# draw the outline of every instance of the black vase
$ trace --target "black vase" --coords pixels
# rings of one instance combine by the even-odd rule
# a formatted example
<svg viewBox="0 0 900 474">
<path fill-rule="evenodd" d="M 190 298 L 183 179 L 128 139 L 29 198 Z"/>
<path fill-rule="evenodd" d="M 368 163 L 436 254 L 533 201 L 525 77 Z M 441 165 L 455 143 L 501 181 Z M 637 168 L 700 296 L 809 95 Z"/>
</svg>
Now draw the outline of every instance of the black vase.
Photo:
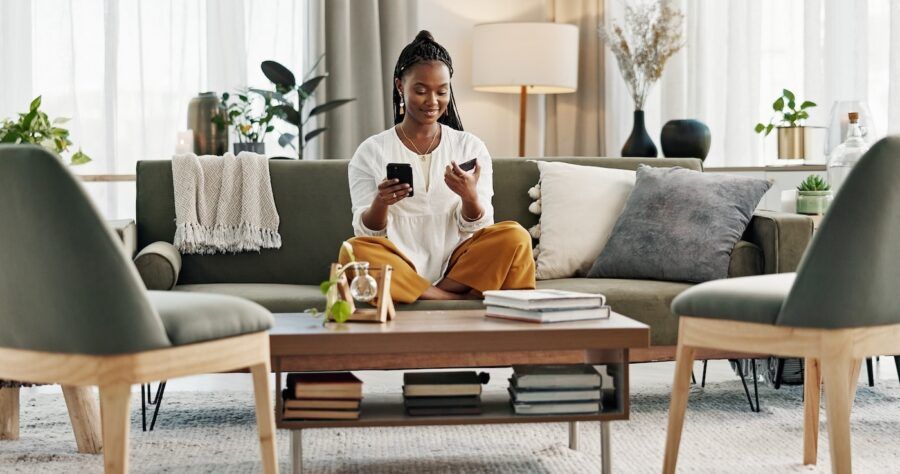
<svg viewBox="0 0 900 474">
<path fill-rule="evenodd" d="M 670 158 L 678 158 L 689 157 L 704 160 L 710 150 L 711 136 L 708 126 L 698 120 L 688 119 L 668 121 L 661 130 L 661 145 L 664 156 Z"/>
<path fill-rule="evenodd" d="M 635 110 L 633 128 L 631 134 L 622 149 L 621 153 L 623 157 L 657 157 L 657 149 L 646 130 L 644 119 L 644 111 L 640 110 Z"/>
</svg>

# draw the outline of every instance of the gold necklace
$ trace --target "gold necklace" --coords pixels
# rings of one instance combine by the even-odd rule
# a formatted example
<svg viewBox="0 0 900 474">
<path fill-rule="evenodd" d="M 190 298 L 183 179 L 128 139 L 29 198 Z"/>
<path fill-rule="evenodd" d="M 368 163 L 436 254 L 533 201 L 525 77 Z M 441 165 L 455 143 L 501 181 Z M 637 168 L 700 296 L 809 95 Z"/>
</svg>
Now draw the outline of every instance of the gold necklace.
<svg viewBox="0 0 900 474">
<path fill-rule="evenodd" d="M 414 142 L 407 136 L 401 125 L 398 124 L 398 128 L 403 136 L 407 141 L 413 148 L 421 160 L 425 161 L 427 153 L 421 153 Z M 430 151 L 439 133 L 436 132 L 433 136 L 431 141 L 429 145 L 426 149 L 426 152 Z"/>
</svg>

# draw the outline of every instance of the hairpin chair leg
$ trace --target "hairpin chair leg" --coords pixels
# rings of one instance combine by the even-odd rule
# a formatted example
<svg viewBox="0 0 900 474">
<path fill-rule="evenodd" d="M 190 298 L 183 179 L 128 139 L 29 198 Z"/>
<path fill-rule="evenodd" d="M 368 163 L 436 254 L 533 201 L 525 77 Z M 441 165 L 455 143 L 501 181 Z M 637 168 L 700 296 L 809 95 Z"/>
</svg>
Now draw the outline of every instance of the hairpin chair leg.
<svg viewBox="0 0 900 474">
<path fill-rule="evenodd" d="M 874 376 L 873 361 L 871 357 L 867 357 L 866 360 L 866 364 L 868 380 L 868 387 L 874 387 Z M 856 381 L 851 381 L 851 383 L 856 383 Z"/>
<path fill-rule="evenodd" d="M 894 358 L 896 370 L 898 378 L 898 381 L 900 381 L 900 355 L 895 355 Z"/>
<path fill-rule="evenodd" d="M 754 406 L 753 400 L 750 395 L 741 363 L 741 360 L 735 360 L 736 365 L 739 377 L 740 378 L 749 404 L 752 412 L 760 412 L 758 397 L 758 388 L 756 378 L 755 359 L 749 359 L 753 362 L 754 384 L 754 392 L 756 399 L 756 405 Z"/>
<path fill-rule="evenodd" d="M 773 383 L 775 389 L 779 389 L 781 385 L 783 380 L 783 375 L 785 362 L 785 358 L 776 358 L 776 370 L 775 377 Z"/>
<path fill-rule="evenodd" d="M 155 406 L 149 429 L 151 432 L 155 426 L 155 424 L 165 388 L 166 380 L 159 383 L 155 396 L 151 397 L 152 389 L 151 384 L 141 385 L 142 403 L 141 409 L 142 413 L 142 431 L 148 431 L 147 426 L 147 416 L 146 409 L 147 405 Z"/>
<path fill-rule="evenodd" d="M 705 387 L 707 368 L 708 360 L 704 360 L 703 363 L 703 368 L 701 380 L 701 387 Z"/>
</svg>

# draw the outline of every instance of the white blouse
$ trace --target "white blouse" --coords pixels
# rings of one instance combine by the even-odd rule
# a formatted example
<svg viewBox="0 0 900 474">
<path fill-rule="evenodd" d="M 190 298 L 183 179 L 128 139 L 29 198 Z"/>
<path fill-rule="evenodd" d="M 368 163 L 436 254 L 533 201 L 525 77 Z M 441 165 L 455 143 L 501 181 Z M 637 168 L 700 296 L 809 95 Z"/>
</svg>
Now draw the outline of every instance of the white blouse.
<svg viewBox="0 0 900 474">
<path fill-rule="evenodd" d="M 404 146 L 393 127 L 369 138 L 360 145 L 350 162 L 348 170 L 352 207 L 354 232 L 356 236 L 386 236 L 415 266 L 417 273 L 433 283 L 437 283 L 443 276 L 453 250 L 476 231 L 493 223 L 491 158 L 483 142 L 472 134 L 459 131 L 442 124 L 441 141 L 431 154 L 430 167 L 423 167 L 419 156 Z M 362 221 L 362 215 L 370 206 L 377 193 L 377 185 L 386 178 L 387 163 L 408 163 L 412 165 L 414 194 L 389 207 L 386 228 L 379 231 L 368 229 Z M 469 222 L 462 215 L 462 200 L 444 182 L 445 167 L 453 160 L 459 164 L 477 157 L 482 171 L 477 186 L 479 201 L 485 212 L 478 220 Z M 429 178 L 427 182 L 424 175 L 427 171 Z"/>
</svg>

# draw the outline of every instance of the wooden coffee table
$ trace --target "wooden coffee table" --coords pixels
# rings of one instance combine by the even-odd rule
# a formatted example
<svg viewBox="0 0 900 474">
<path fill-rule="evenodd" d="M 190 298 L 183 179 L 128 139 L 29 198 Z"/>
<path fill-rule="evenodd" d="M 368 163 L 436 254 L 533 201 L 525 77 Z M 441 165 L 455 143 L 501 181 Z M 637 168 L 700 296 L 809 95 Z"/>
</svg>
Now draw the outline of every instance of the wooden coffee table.
<svg viewBox="0 0 900 474">
<path fill-rule="evenodd" d="M 569 447 L 577 450 L 577 422 L 600 421 L 603 473 L 611 472 L 610 433 L 608 421 L 627 420 L 629 415 L 628 351 L 632 348 L 649 347 L 650 335 L 648 326 L 613 312 L 610 319 L 546 324 L 539 324 L 484 317 L 484 310 L 456 310 L 452 311 L 417 311 L 399 312 L 394 320 L 383 324 L 371 323 L 322 324 L 322 320 L 305 313 L 277 314 L 270 338 L 273 369 L 276 373 L 276 426 L 290 430 L 293 473 L 302 471 L 302 430 L 314 428 L 436 425 L 569 422 Z M 396 394 L 381 395 L 365 394 L 359 420 L 286 420 L 282 418 L 282 372 L 502 367 L 518 364 L 583 364 L 606 365 L 614 380 L 614 387 L 604 387 L 602 412 L 588 414 L 523 416 L 514 414 L 506 392 L 485 392 L 482 397 L 482 415 L 413 417 L 405 414 L 399 386 Z"/>
</svg>

